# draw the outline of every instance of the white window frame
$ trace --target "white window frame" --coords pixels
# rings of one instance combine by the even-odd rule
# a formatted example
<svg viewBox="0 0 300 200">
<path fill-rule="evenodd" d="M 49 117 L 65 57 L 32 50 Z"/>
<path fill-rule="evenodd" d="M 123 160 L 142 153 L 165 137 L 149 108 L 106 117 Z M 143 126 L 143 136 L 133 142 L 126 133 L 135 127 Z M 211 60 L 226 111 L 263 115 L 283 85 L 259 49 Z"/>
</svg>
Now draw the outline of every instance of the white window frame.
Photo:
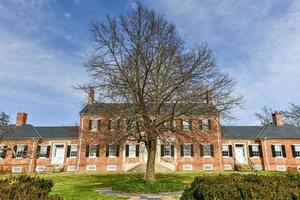
<svg viewBox="0 0 300 200">
<path fill-rule="evenodd" d="M 118 118 L 110 118 L 110 131 L 116 131 L 118 128 Z"/>
<path fill-rule="evenodd" d="M 163 148 L 164 153 L 164 157 L 171 157 L 172 155 L 172 145 L 170 144 L 164 144 L 164 150 Z M 168 149 L 167 148 L 169 148 L 169 152 Z"/>
<path fill-rule="evenodd" d="M 213 171 L 213 165 L 211 164 L 204 164 L 203 167 L 203 171 Z M 211 169 L 206 169 L 206 167 L 209 167 Z"/>
<path fill-rule="evenodd" d="M 191 121 L 187 119 L 183 119 L 182 122 L 182 131 L 188 132 L 191 131 L 190 126 Z"/>
<path fill-rule="evenodd" d="M 211 152 L 212 154 L 211 149 L 211 144 L 209 143 L 204 143 L 203 145 L 202 143 L 203 151 L 203 157 L 206 158 L 211 158 Z M 207 147 L 209 148 L 209 155 L 205 155 L 205 153 L 204 148 Z"/>
<path fill-rule="evenodd" d="M 76 171 L 76 166 L 74 165 L 68 165 L 67 170 L 68 172 L 72 172 Z"/>
<path fill-rule="evenodd" d="M 191 164 L 184 164 L 183 166 L 183 170 L 186 171 L 192 171 L 193 169 L 193 165 Z"/>
<path fill-rule="evenodd" d="M 192 145 L 190 144 L 183 144 L 183 157 L 192 157 Z M 188 145 L 190 148 L 190 150 L 189 155 L 186 155 L 186 153 L 185 149 Z"/>
<path fill-rule="evenodd" d="M 86 168 L 87 171 L 96 171 L 97 170 L 97 166 L 95 165 L 87 165 Z M 90 168 L 95 168 L 93 169 Z"/>
<path fill-rule="evenodd" d="M 89 158 L 96 158 L 97 156 L 97 148 L 96 150 L 97 144 L 89 144 Z M 95 150 L 95 152 L 92 152 L 92 150 Z M 91 154 L 92 153 L 94 154 Z"/>
<path fill-rule="evenodd" d="M 48 145 L 39 145 L 40 147 L 39 158 L 43 159 L 47 157 L 47 151 Z M 44 155 L 42 156 L 41 157 L 42 153 L 41 155 L 42 148 L 45 148 L 46 150 Z"/>
<path fill-rule="evenodd" d="M 99 127 L 98 126 L 98 120 L 96 119 L 91 119 L 91 130 L 89 131 L 98 131 Z"/>
<path fill-rule="evenodd" d="M 300 151 L 296 151 L 296 147 L 297 145 L 300 149 L 300 144 L 291 144 L 294 145 L 296 158 L 300 158 Z M 296 154 L 299 153 L 299 155 Z"/>
<path fill-rule="evenodd" d="M 136 157 L 136 144 L 127 144 L 129 145 L 128 150 L 128 157 L 132 157 L 130 158 Z"/>
<path fill-rule="evenodd" d="M 18 159 L 23 159 L 23 155 L 25 150 L 25 146 L 27 145 L 24 144 L 17 144 L 17 149 L 15 153 L 15 158 Z M 19 151 L 20 153 L 21 151 L 21 156 L 18 156 L 19 153 L 20 155 Z M 20 147 L 23 147 L 21 150 Z"/>
<path fill-rule="evenodd" d="M 12 166 L 12 173 L 22 173 L 23 171 L 23 167 L 21 166 Z M 14 169 L 18 168 L 21 170 L 17 170 L 17 171 Z"/>
<path fill-rule="evenodd" d="M 226 171 L 231 171 L 232 169 L 232 165 L 230 164 L 224 164 L 223 168 L 225 172 Z"/>
<path fill-rule="evenodd" d="M 283 155 L 282 144 L 273 144 L 274 146 L 275 158 L 283 158 Z M 280 147 L 280 151 L 276 151 L 276 146 L 279 146 Z M 280 152 L 282 154 L 279 156 L 277 156 L 277 152 Z"/>
<path fill-rule="evenodd" d="M 287 167 L 284 165 L 276 165 L 276 171 L 287 171 Z M 278 168 L 282 168 L 281 167 L 285 169 L 283 170 L 282 170 Z"/>
<path fill-rule="evenodd" d="M 117 145 L 111 145 L 107 146 L 110 148 L 108 148 L 109 152 L 108 157 L 116 157 L 117 155 Z M 114 146 L 114 150 L 113 148 Z M 112 154 L 113 153 L 115 154 Z"/>
<path fill-rule="evenodd" d="M 202 127 L 202 131 L 207 132 L 209 132 L 210 131 L 209 126 L 209 120 L 211 119 L 207 118 L 203 118 L 202 120 L 201 118 L 202 125 L 201 123 Z"/>
<path fill-rule="evenodd" d="M 77 158 L 78 150 L 78 145 L 76 144 L 71 144 L 70 147 L 71 145 L 70 150 L 70 154 L 69 158 Z M 72 156 L 72 151 L 73 153 L 76 152 L 76 156 Z"/>
<path fill-rule="evenodd" d="M 36 167 L 36 172 L 45 172 L 47 168 L 45 167 L 47 166 L 39 165 L 37 166 Z M 42 169 L 41 170 L 41 168 L 42 168 Z"/>
<path fill-rule="evenodd" d="M 254 155 L 251 157 L 254 158 L 260 158 L 260 153 L 259 144 L 251 144 L 249 145 L 253 147 L 251 147 L 252 155 L 253 153 L 254 152 L 255 152 L 259 155 Z M 253 150 L 254 145 L 257 149 L 257 151 L 254 151 Z M 250 152 L 249 153 L 250 155 Z"/>
<path fill-rule="evenodd" d="M 227 158 L 231 157 L 230 156 L 229 145 L 231 144 L 222 144 L 222 157 Z M 227 151 L 224 151 L 223 146 L 227 146 Z M 224 152 L 227 152 L 229 154 L 224 156 Z"/>
<path fill-rule="evenodd" d="M 109 164 L 108 166 L 107 164 L 107 171 L 117 171 L 117 165 L 113 164 Z"/>
</svg>

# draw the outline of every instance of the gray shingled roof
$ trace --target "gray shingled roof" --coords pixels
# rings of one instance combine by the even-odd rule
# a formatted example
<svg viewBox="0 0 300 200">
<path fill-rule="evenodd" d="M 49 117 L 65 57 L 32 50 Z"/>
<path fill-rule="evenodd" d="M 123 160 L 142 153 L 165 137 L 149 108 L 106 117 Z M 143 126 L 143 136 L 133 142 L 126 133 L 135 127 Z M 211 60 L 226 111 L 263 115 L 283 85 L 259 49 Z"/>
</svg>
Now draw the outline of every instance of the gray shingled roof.
<svg viewBox="0 0 300 200">
<path fill-rule="evenodd" d="M 110 111 L 109 110 L 118 108 L 119 109 L 126 109 L 127 104 L 107 103 L 95 103 L 93 104 L 88 104 L 80 111 L 80 115 L 97 115 L 106 114 Z M 198 114 L 209 113 L 213 113 L 217 114 L 217 110 L 215 106 L 206 104 L 207 103 L 200 103 L 196 105 L 198 106 L 197 107 L 195 106 L 189 111 L 192 112 L 187 114 Z M 161 109 L 163 110 L 167 110 L 171 111 L 172 107 L 172 105 L 168 106 L 166 106 Z M 181 106 L 184 108 L 185 108 L 189 105 L 185 104 L 178 104 L 177 107 L 179 110 Z"/>
<path fill-rule="evenodd" d="M 35 127 L 29 124 L 27 124 L 20 126 L 10 125 L 4 130 L 3 131 L 3 139 L 11 140 L 30 139 L 35 138 L 56 139 L 69 139 L 74 138 L 75 140 L 78 136 L 78 126 L 62 126 L 42 127 Z"/>
<path fill-rule="evenodd" d="M 256 138 L 263 129 L 263 127 L 261 126 L 222 126 L 221 129 L 222 133 L 222 137 L 226 139 L 245 139 Z"/>
<path fill-rule="evenodd" d="M 26 139 L 39 138 L 39 136 L 36 132 L 33 126 L 29 124 L 24 124 L 26 125 L 20 126 L 10 125 L 6 128 L 3 131 L 3 139 Z"/>
<path fill-rule="evenodd" d="M 47 138 L 51 139 L 55 138 L 59 139 L 60 138 L 77 138 L 78 136 L 78 131 L 79 131 L 77 126 L 53 126 L 51 127 L 35 127 L 35 128 L 39 134 L 43 138 Z"/>
<path fill-rule="evenodd" d="M 265 129 L 259 136 L 259 138 L 280 138 L 290 139 L 295 138 L 300 139 L 300 128 L 287 124 L 282 125 L 284 126 L 277 126 L 273 124 L 269 124 Z"/>
</svg>

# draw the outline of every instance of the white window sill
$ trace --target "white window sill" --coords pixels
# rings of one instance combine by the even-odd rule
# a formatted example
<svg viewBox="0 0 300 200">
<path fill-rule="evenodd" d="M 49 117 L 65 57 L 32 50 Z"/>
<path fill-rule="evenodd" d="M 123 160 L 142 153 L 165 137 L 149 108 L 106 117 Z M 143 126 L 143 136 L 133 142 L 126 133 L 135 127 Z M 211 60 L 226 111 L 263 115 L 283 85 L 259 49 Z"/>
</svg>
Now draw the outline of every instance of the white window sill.
<svg viewBox="0 0 300 200">
<path fill-rule="evenodd" d="M 262 157 L 256 156 L 252 156 L 254 157 L 250 157 L 250 159 L 260 159 Z"/>
<path fill-rule="evenodd" d="M 223 156 L 223 158 L 229 159 L 227 158 L 233 158 L 229 156 Z"/>
<path fill-rule="evenodd" d="M 275 156 L 276 160 L 277 158 L 280 159 L 284 159 L 286 157 L 280 156 Z"/>
<path fill-rule="evenodd" d="M 87 157 L 93 159 L 98 157 L 95 156 L 88 156 L 90 157 Z"/>
<path fill-rule="evenodd" d="M 15 159 L 20 160 L 24 159 L 26 158 L 20 157 L 15 157 Z"/>
<path fill-rule="evenodd" d="M 138 158 L 135 156 L 128 156 L 128 158 Z"/>
<path fill-rule="evenodd" d="M 192 158 L 192 156 L 184 156 L 182 157 L 188 158 Z"/>
<path fill-rule="evenodd" d="M 213 158 L 210 156 L 203 156 L 203 158 Z"/>
<path fill-rule="evenodd" d="M 40 157 L 37 159 L 49 159 L 46 157 Z"/>
<path fill-rule="evenodd" d="M 67 159 L 77 159 L 77 157 L 70 157 Z"/>
<path fill-rule="evenodd" d="M 171 158 L 173 156 L 167 155 L 163 156 L 163 157 L 167 158 Z"/>
</svg>

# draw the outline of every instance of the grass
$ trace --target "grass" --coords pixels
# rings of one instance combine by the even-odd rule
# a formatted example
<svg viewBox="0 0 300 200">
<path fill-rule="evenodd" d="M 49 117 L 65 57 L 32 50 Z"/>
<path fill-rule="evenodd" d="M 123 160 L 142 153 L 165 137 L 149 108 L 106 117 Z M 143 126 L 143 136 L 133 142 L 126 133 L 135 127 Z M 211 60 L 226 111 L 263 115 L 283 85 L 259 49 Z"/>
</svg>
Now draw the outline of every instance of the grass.
<svg viewBox="0 0 300 200">
<path fill-rule="evenodd" d="M 188 173 L 179 172 L 175 173 L 169 173 L 157 174 L 156 177 L 157 180 L 155 184 L 145 184 L 143 181 L 143 174 L 129 173 L 64 173 L 42 174 L 38 176 L 46 179 L 50 179 L 54 182 L 54 186 L 52 189 L 51 195 L 57 194 L 63 197 L 64 199 L 69 200 L 85 199 L 90 200 L 111 200 L 122 199 L 122 198 L 110 196 L 108 195 L 98 194 L 95 190 L 102 187 L 112 187 L 116 190 L 126 191 L 132 193 L 151 193 L 182 190 L 192 182 L 196 176 L 212 176 L 220 173 Z M 230 174 L 233 172 L 226 172 L 225 174 Z M 260 172 L 261 175 L 265 174 L 265 172 Z M 269 172 L 267 174 L 273 174 Z M 3 175 L 4 177 L 8 175 Z"/>
<path fill-rule="evenodd" d="M 143 184 L 143 174 L 129 173 L 77 173 L 60 173 L 58 174 L 44 174 L 40 176 L 46 179 L 50 179 L 54 182 L 54 186 L 51 193 L 52 195 L 57 194 L 61 196 L 67 200 L 85 199 L 92 200 L 107 200 L 122 199 L 122 198 L 110 196 L 108 195 L 98 194 L 95 190 L 102 187 L 112 187 L 117 190 L 119 190 L 136 193 L 149 193 L 171 191 L 183 190 L 187 186 L 193 181 L 195 176 L 199 176 L 199 173 L 179 173 L 157 174 L 157 180 L 155 184 Z"/>
</svg>

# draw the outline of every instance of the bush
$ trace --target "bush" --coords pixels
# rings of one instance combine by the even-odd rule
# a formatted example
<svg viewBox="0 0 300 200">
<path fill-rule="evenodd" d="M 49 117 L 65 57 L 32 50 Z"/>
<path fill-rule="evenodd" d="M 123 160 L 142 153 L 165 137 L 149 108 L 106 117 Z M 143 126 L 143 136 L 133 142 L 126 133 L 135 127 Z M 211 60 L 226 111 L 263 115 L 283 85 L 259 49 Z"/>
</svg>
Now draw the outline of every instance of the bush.
<svg viewBox="0 0 300 200">
<path fill-rule="evenodd" d="M 57 196 L 49 196 L 49 192 L 50 192 L 53 185 L 52 181 L 39 178 L 40 177 L 34 177 L 23 175 L 19 176 L 11 176 L 5 179 L 0 180 L 0 194 L 1 200 L 12 200 L 10 199 L 17 200 L 58 200 L 62 199 Z"/>
<path fill-rule="evenodd" d="M 230 175 L 204 176 L 200 177 L 196 177 L 194 181 L 189 188 L 186 188 L 182 195 L 181 200 L 201 200 L 216 199 L 223 200 L 221 199 L 238 200 L 242 199 L 245 200 L 259 199 L 264 200 L 274 199 L 281 200 L 293 200 L 300 199 L 300 176 L 296 174 L 280 175 L 259 175 L 251 174 L 247 175 L 237 174 L 232 174 Z"/>
</svg>

